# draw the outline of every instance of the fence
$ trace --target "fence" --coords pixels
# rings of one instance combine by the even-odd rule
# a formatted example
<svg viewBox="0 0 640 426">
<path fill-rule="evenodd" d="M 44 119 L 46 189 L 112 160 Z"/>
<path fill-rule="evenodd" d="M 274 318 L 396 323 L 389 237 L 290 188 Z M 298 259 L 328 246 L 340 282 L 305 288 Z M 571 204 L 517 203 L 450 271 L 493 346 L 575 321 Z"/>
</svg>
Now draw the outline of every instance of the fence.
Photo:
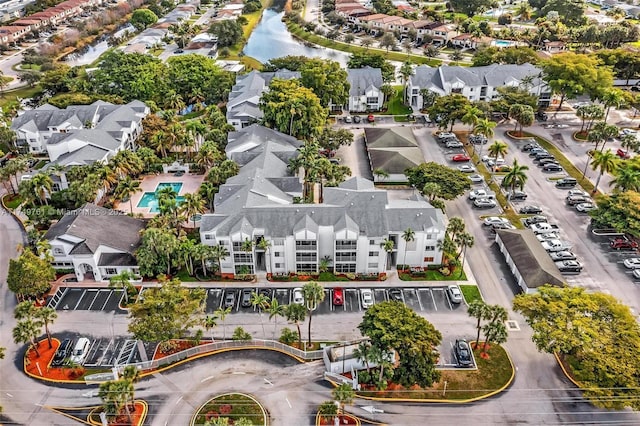
<svg viewBox="0 0 640 426">
<path fill-rule="evenodd" d="M 139 370 L 145 370 L 156 369 L 194 356 L 225 349 L 264 349 L 280 351 L 292 356 L 308 361 L 312 361 L 322 359 L 323 354 L 323 350 L 311 351 L 303 351 L 281 343 L 276 341 L 266 340 L 246 340 L 244 341 L 227 341 L 217 342 L 196 346 L 180 352 L 158 359 L 136 363 L 119 365 L 115 367 L 121 372 L 126 366 L 130 365 L 135 367 Z"/>
</svg>

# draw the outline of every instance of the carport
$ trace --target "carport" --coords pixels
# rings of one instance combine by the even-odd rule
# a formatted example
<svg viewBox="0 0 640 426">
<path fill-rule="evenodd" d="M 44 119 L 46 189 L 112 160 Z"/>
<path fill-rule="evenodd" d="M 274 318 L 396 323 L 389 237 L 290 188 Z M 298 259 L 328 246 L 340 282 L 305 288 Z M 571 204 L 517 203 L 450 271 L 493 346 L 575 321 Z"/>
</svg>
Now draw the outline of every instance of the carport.
<svg viewBox="0 0 640 426">
<path fill-rule="evenodd" d="M 518 284 L 525 293 L 535 293 L 537 288 L 547 284 L 560 287 L 566 286 L 564 278 L 548 254 L 543 248 L 531 230 L 498 230 L 496 234 L 496 242 Z"/>
</svg>

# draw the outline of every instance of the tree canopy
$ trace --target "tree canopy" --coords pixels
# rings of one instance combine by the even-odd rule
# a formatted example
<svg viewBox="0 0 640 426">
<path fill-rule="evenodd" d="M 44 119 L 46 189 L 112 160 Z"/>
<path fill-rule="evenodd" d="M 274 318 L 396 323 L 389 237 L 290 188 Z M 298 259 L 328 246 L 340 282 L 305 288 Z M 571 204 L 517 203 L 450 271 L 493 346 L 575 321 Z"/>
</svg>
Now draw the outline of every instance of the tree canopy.
<svg viewBox="0 0 640 426">
<path fill-rule="evenodd" d="M 327 107 L 330 102 L 337 105 L 341 105 L 345 104 L 348 98 L 350 85 L 347 81 L 347 72 L 342 68 L 338 62 L 328 60 L 314 59 L 307 62 L 301 69 L 301 81 L 302 85 L 312 90 L 319 99 L 322 106 Z"/>
<path fill-rule="evenodd" d="M 523 64 L 528 63 L 535 64 L 539 61 L 539 57 L 533 48 L 520 46 L 514 47 L 500 48 L 493 46 L 484 47 L 478 48 L 472 59 L 472 66 L 484 66 L 496 63 L 503 64 Z"/>
<path fill-rule="evenodd" d="M 493 111 L 498 111 L 507 113 L 513 104 L 527 105 L 535 109 L 538 105 L 538 97 L 532 94 L 527 90 L 523 88 L 510 86 L 497 87 L 499 98 L 491 101 L 490 103 Z"/>
<path fill-rule="evenodd" d="M 8 288 L 20 298 L 33 298 L 38 297 L 49 290 L 51 281 L 55 280 L 55 272 L 47 258 L 38 256 L 29 249 L 24 249 L 17 259 L 10 259 L 7 280 Z"/>
<path fill-rule="evenodd" d="M 450 0 L 449 3 L 454 11 L 458 12 L 463 13 L 471 17 L 479 13 L 481 13 L 491 8 L 492 0 Z"/>
<path fill-rule="evenodd" d="M 517 295 L 514 301 L 514 310 L 522 313 L 533 330 L 533 340 L 540 351 L 566 355 L 573 374 L 583 386 L 585 396 L 599 407 L 621 409 L 627 407 L 640 409 L 640 358 L 636 355 L 640 344 L 640 327 L 629 308 L 609 294 L 587 292 L 581 287 L 562 288 L 545 286 L 538 289 L 538 293 Z"/>
<path fill-rule="evenodd" d="M 445 129 L 449 124 L 452 130 L 456 120 L 460 120 L 466 113 L 467 108 L 471 105 L 470 101 L 467 98 L 460 94 L 452 94 L 450 95 L 438 97 L 433 104 L 428 110 L 430 117 L 439 117 L 440 119 L 438 126 Z"/>
<path fill-rule="evenodd" d="M 429 387 L 440 378 L 440 374 L 435 368 L 438 355 L 435 349 L 440 343 L 442 338 L 441 333 L 429 322 L 402 303 L 394 301 L 386 301 L 374 305 L 365 312 L 363 320 L 358 327 L 362 334 L 370 338 L 372 345 L 384 350 L 392 349 L 396 351 L 400 360 L 394 371 L 393 380 L 402 385 L 408 387 L 416 384 L 423 387 Z"/>
<path fill-rule="evenodd" d="M 154 24 L 158 21 L 158 16 L 152 11 L 148 9 L 138 9 L 133 12 L 130 22 L 139 32 Z"/>
<path fill-rule="evenodd" d="M 208 32 L 217 36 L 218 40 L 218 47 L 229 47 L 234 45 L 242 39 L 243 33 L 241 24 L 234 19 L 227 19 L 215 22 L 209 28 Z"/>
<path fill-rule="evenodd" d="M 199 321 L 198 315 L 203 313 L 206 294 L 205 290 L 200 288 L 190 288 L 182 287 L 178 279 L 168 280 L 160 276 L 159 282 L 160 286 L 146 289 L 142 298 L 130 307 L 130 323 L 128 329 L 136 338 L 148 342 L 161 342 L 184 337 L 189 329 Z"/>
<path fill-rule="evenodd" d="M 395 76 L 395 67 L 388 61 L 386 61 L 383 55 L 379 53 L 361 52 L 363 53 L 354 53 L 350 56 L 347 67 L 351 69 L 363 68 L 368 66 L 372 68 L 380 68 L 384 82 L 390 82 L 394 80 Z"/>
<path fill-rule="evenodd" d="M 234 82 L 234 78 L 232 74 L 223 70 L 215 64 L 214 60 L 203 55 L 191 54 L 175 56 L 168 59 L 167 63 L 168 69 L 167 76 L 169 85 L 187 104 L 194 103 L 196 95 L 201 95 L 204 100 L 207 104 L 216 103 L 226 99 Z"/>
<path fill-rule="evenodd" d="M 612 228 L 620 232 L 629 234 L 640 239 L 640 211 L 638 207 L 640 204 L 640 193 L 633 191 L 624 191 L 602 196 L 596 200 L 598 208 L 589 212 L 592 218 L 593 226 L 597 228 Z"/>
<path fill-rule="evenodd" d="M 422 192 L 426 184 L 430 183 L 434 183 L 438 185 L 433 195 L 438 198 L 449 200 L 455 199 L 461 195 L 471 187 L 471 182 L 466 174 L 460 171 L 435 162 L 428 162 L 413 168 L 408 169 L 404 172 L 408 178 L 409 184 Z"/>
</svg>

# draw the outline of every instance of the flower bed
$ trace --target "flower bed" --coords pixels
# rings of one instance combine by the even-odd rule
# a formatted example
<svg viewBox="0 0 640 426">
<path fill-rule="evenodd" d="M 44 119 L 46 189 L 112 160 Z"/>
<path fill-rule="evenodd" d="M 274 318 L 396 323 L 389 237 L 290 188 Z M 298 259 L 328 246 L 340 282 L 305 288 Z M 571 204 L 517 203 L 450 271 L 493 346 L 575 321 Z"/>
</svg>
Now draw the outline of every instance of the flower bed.
<svg viewBox="0 0 640 426">
<path fill-rule="evenodd" d="M 109 425 L 114 426 L 140 426 L 144 424 L 147 412 L 147 406 L 145 402 L 139 400 L 134 402 L 132 408 L 130 405 L 130 415 L 125 413 L 120 415 L 109 421 Z M 88 419 L 91 424 L 100 425 L 102 424 L 99 416 L 103 410 L 101 406 L 91 411 Z"/>
<path fill-rule="evenodd" d="M 163 358 L 173 354 L 179 352 L 204 344 L 211 343 L 210 339 L 201 341 L 198 345 L 195 340 L 179 340 L 177 339 L 169 341 L 167 346 L 166 344 L 167 342 L 163 342 L 157 345 L 154 354 L 153 358 L 154 360 Z M 164 345 L 168 347 L 160 347 L 164 344 Z"/>
<path fill-rule="evenodd" d="M 343 425 L 361 425 L 360 421 L 355 417 L 348 414 L 336 416 L 340 419 L 338 424 Z M 324 416 L 319 414 L 317 416 L 317 424 L 321 425 L 334 426 L 334 416 Z"/>
<path fill-rule="evenodd" d="M 266 425 L 267 423 L 265 412 L 259 403 L 253 398 L 247 395 L 235 393 L 216 396 L 200 407 L 196 413 L 195 418 L 192 424 L 201 425 L 220 417 L 226 418 L 232 420 L 244 417 L 249 420 L 255 425 Z M 234 424 L 230 421 L 229 424 Z"/>
</svg>

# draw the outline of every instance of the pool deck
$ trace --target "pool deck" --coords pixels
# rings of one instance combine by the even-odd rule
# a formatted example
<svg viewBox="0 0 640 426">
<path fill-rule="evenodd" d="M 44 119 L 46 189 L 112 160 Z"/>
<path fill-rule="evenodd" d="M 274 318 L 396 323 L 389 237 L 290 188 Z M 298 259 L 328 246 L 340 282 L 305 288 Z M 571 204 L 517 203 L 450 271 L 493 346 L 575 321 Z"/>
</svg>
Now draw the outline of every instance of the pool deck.
<svg viewBox="0 0 640 426">
<path fill-rule="evenodd" d="M 129 201 L 119 203 L 114 207 L 127 213 L 131 212 L 135 215 L 141 214 L 145 218 L 151 218 L 157 215 L 157 213 L 150 213 L 151 207 L 143 208 L 137 206 L 145 192 L 154 192 L 158 184 L 163 183 L 182 183 L 182 187 L 178 195 L 183 196 L 188 193 L 196 193 L 205 178 L 205 175 L 197 175 L 188 173 L 182 176 L 177 177 L 172 174 L 162 174 L 147 176 L 141 181 L 141 190 L 132 196 L 133 211 L 130 211 L 130 205 Z"/>
</svg>

